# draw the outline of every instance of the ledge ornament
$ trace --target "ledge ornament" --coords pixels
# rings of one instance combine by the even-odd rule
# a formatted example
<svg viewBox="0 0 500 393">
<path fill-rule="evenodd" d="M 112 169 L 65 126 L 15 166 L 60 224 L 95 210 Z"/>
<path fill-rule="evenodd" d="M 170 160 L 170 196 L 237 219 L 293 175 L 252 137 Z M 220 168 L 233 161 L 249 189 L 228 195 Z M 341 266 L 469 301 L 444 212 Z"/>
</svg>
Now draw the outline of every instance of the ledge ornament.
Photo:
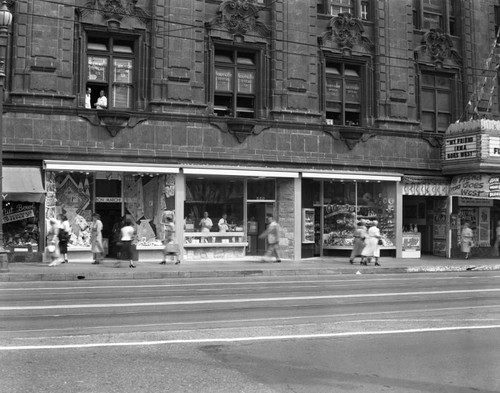
<svg viewBox="0 0 500 393">
<path fill-rule="evenodd" d="M 426 132 L 422 132 L 421 134 L 421 138 L 427 142 L 431 147 L 437 148 L 437 147 L 441 148 L 443 145 L 443 136 L 440 134 L 435 134 Z"/>
<path fill-rule="evenodd" d="M 228 133 L 234 136 L 239 143 L 243 143 L 248 137 L 254 135 L 258 135 L 266 129 L 270 128 L 270 126 L 257 125 L 254 119 L 241 119 L 235 118 L 219 120 L 214 118 L 210 120 L 210 124 L 216 127 L 223 132 Z"/>
<path fill-rule="evenodd" d="M 84 16 L 93 12 L 98 12 L 105 18 L 108 23 L 113 21 L 120 23 L 124 17 L 134 17 L 140 20 L 144 25 L 149 24 L 151 17 L 148 13 L 141 8 L 137 6 L 138 0 L 88 0 L 83 7 L 79 8 L 81 15 Z"/>
<path fill-rule="evenodd" d="M 114 137 L 124 128 L 133 128 L 143 122 L 147 121 L 147 118 L 137 118 L 126 112 L 109 110 L 96 110 L 94 114 L 89 114 L 79 113 L 79 117 L 83 118 L 91 124 L 95 126 L 104 126 L 111 136 Z"/>
<path fill-rule="evenodd" d="M 421 42 L 422 45 L 418 46 L 414 51 L 416 58 L 420 52 L 428 54 L 432 62 L 438 64 L 442 64 L 446 59 L 450 59 L 459 63 L 463 62 L 457 50 L 453 46 L 453 42 L 450 36 L 439 29 L 431 29 L 423 35 Z"/>
<path fill-rule="evenodd" d="M 341 13 L 329 20 L 328 29 L 321 37 L 321 41 L 335 41 L 341 49 L 341 50 L 350 52 L 356 45 L 363 47 L 368 50 L 373 49 L 373 44 L 370 39 L 364 36 L 364 28 L 360 19 L 352 17 L 352 15 L 348 13 Z"/>
<path fill-rule="evenodd" d="M 376 135 L 372 133 L 369 133 L 367 129 L 362 128 L 358 127 L 337 127 L 334 129 L 329 129 L 332 127 L 330 126 L 324 128 L 324 132 L 328 134 L 333 137 L 333 139 L 342 141 L 345 143 L 349 150 L 352 150 L 358 143 L 367 141 Z"/>
<path fill-rule="evenodd" d="M 217 16 L 205 24 L 207 28 L 213 28 L 217 26 L 222 26 L 230 33 L 234 35 L 239 35 L 243 36 L 251 32 L 255 32 L 264 37 L 269 36 L 271 31 L 266 25 L 258 21 L 259 15 L 259 7 L 255 4 L 255 0 L 224 0 L 217 11 Z"/>
</svg>

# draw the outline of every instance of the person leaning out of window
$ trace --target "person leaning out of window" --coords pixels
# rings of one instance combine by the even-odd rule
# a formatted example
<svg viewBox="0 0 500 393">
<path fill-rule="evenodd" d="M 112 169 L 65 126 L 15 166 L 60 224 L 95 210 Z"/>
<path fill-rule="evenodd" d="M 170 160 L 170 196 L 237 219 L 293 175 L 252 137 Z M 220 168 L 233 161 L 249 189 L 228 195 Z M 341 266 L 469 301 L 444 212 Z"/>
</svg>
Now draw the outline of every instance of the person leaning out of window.
<svg viewBox="0 0 500 393">
<path fill-rule="evenodd" d="M 100 90 L 100 95 L 95 104 L 96 109 L 101 109 L 99 110 L 106 109 L 107 109 L 108 103 L 105 94 L 104 90 Z"/>
</svg>

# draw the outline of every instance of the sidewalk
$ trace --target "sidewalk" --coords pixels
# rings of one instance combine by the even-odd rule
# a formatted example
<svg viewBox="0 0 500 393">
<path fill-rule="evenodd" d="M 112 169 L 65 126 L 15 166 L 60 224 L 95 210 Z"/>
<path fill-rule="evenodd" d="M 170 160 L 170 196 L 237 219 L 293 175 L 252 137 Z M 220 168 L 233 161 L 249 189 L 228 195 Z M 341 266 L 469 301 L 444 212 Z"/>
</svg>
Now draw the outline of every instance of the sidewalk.
<svg viewBox="0 0 500 393">
<path fill-rule="evenodd" d="M 281 263 L 266 263 L 258 259 L 251 259 L 227 261 L 218 260 L 210 261 L 186 261 L 178 265 L 171 264 L 161 265 L 155 262 L 138 262 L 136 269 L 128 268 L 128 262 L 122 260 L 120 269 L 114 267 L 115 259 L 107 259 L 97 266 L 87 262 L 77 262 L 50 267 L 46 264 L 38 263 L 10 263 L 8 272 L 0 272 L 0 282 L 39 281 L 103 280 L 122 279 L 154 279 L 177 278 L 230 277 L 255 276 L 284 276 L 362 274 L 415 273 L 466 271 L 500 270 L 500 258 L 449 259 L 431 256 L 424 256 L 418 259 L 381 258 L 380 262 L 382 266 L 376 267 L 371 264 L 367 266 L 363 266 L 358 263 L 350 265 L 347 258 L 335 257 L 311 258 L 299 260 L 285 260 Z"/>
</svg>

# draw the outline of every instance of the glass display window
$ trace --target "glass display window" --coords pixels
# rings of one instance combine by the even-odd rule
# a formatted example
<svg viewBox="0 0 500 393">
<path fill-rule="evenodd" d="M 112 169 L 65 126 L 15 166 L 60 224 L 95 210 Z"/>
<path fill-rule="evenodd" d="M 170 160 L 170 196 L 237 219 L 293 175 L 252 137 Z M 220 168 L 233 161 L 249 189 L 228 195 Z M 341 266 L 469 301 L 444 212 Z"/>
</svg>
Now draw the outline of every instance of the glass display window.
<svg viewBox="0 0 500 393">
<path fill-rule="evenodd" d="M 323 224 L 323 249 L 339 249 L 352 247 L 354 238 L 353 231 L 360 220 L 369 228 L 376 220 L 383 239 L 384 247 L 395 248 L 395 235 L 396 189 L 395 184 L 379 182 L 332 181 L 324 183 Z"/>
<path fill-rule="evenodd" d="M 39 212 L 40 204 L 31 202 L 4 201 L 3 204 L 3 239 L 5 247 L 11 250 L 11 252 L 17 248 L 25 248 L 34 252 L 38 251 L 39 241 Z"/>
<path fill-rule="evenodd" d="M 227 215 L 226 221 L 230 231 L 243 232 L 244 228 L 243 224 L 244 214 L 244 185 L 243 180 L 213 179 L 188 178 L 186 181 L 186 199 L 184 208 L 186 216 L 186 223 L 193 223 L 194 231 L 201 231 L 200 222 L 206 211 L 212 223 L 211 231 L 215 232 L 219 231 L 218 224 L 219 220 L 223 217 L 223 213 Z"/>
</svg>

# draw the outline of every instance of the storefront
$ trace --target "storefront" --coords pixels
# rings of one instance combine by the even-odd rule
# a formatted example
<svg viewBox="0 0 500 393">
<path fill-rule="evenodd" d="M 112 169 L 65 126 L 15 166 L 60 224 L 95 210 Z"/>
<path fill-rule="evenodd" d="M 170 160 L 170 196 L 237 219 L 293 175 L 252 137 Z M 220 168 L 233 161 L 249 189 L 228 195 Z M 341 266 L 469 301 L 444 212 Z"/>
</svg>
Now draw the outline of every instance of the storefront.
<svg viewBox="0 0 500 393">
<path fill-rule="evenodd" d="M 98 213 L 103 223 L 103 235 L 105 256 L 117 258 L 117 244 L 124 218 L 127 217 L 136 223 L 137 239 L 136 247 L 137 253 L 136 258 L 143 260 L 161 260 L 162 254 L 163 226 L 161 222 L 162 213 L 167 210 L 175 210 L 176 177 L 180 169 L 174 167 L 158 165 L 92 162 L 45 161 L 47 196 L 45 206 L 45 222 L 62 214 L 67 217 L 72 229 L 71 241 L 68 250 L 70 259 L 88 261 L 92 259 L 90 248 L 90 226 L 92 213 Z"/>
<path fill-rule="evenodd" d="M 401 227 L 401 192 L 398 185 L 402 175 L 396 174 L 350 173 L 341 172 L 321 173 L 310 173 L 304 172 L 302 176 L 302 198 L 303 220 L 302 253 L 303 257 L 312 256 L 330 256 L 338 255 L 346 256 L 352 248 L 354 239 L 353 233 L 358 222 L 362 221 L 365 225 L 370 226 L 377 220 L 382 237 L 383 244 L 381 248 L 383 254 L 396 256 L 399 252 L 401 241 L 401 231 L 396 230 Z"/>
<path fill-rule="evenodd" d="M 297 172 L 244 168 L 238 169 L 204 168 L 181 168 L 185 179 L 185 196 L 178 195 L 184 202 L 183 213 L 186 218 L 183 243 L 186 260 L 236 259 L 244 257 L 262 257 L 266 248 L 265 238 L 258 237 L 266 228 L 268 224 L 267 218 L 272 215 L 279 221 L 283 230 L 280 242 L 283 258 L 291 258 L 294 254 L 294 229 L 296 220 L 294 215 L 295 183 L 299 176 Z M 208 233 L 202 231 L 202 219 L 205 214 L 211 220 L 212 225 Z M 227 228 L 220 228 L 221 219 L 226 221 Z"/>
<path fill-rule="evenodd" d="M 45 161 L 47 197 L 45 208 L 45 221 L 64 213 L 67 217 L 73 230 L 69 249 L 70 259 L 88 261 L 92 259 L 90 248 L 90 225 L 92 213 L 99 213 L 104 226 L 103 234 L 106 257 L 117 258 L 117 242 L 124 217 L 130 217 L 137 227 L 137 258 L 142 261 L 161 261 L 164 236 L 162 218 L 165 211 L 174 211 L 177 243 L 181 244 L 182 258 L 189 260 L 236 259 L 248 256 L 262 256 L 265 250 L 265 240 L 257 236 L 266 229 L 268 215 L 273 215 L 279 220 L 283 229 L 283 237 L 280 241 L 284 258 L 293 256 L 295 182 L 298 177 L 298 172 L 245 169 L 234 170 L 217 167 L 178 167 L 153 164 L 49 161 Z M 200 222 L 206 212 L 212 223 L 209 232 L 202 232 Z M 219 220 L 224 217 L 227 223 L 225 231 L 219 227 Z"/>
<path fill-rule="evenodd" d="M 459 247 L 462 226 L 465 222 L 469 223 L 474 233 L 474 246 L 471 255 L 485 257 L 497 255 L 493 247 L 496 235 L 495 230 L 496 224 L 500 219 L 500 121 L 481 119 L 451 124 L 445 133 L 442 166 L 443 174 L 450 176 L 449 228 L 447 250 L 447 257 L 463 257 Z"/>
<path fill-rule="evenodd" d="M 450 179 L 445 177 L 417 176 L 408 176 L 404 175 L 402 179 L 403 207 L 403 243 L 402 247 L 403 255 L 410 258 L 419 257 L 423 254 L 428 254 L 445 257 L 446 255 L 446 242 L 448 230 L 447 223 L 447 218 L 449 201 Z"/>
<path fill-rule="evenodd" d="M 46 191 L 43 186 L 40 168 L 4 166 L 2 170 L 2 189 L 3 227 L 4 245 L 11 261 L 36 261 L 41 260 L 41 252 L 43 232 L 42 228 L 43 216 L 42 205 Z"/>
</svg>

